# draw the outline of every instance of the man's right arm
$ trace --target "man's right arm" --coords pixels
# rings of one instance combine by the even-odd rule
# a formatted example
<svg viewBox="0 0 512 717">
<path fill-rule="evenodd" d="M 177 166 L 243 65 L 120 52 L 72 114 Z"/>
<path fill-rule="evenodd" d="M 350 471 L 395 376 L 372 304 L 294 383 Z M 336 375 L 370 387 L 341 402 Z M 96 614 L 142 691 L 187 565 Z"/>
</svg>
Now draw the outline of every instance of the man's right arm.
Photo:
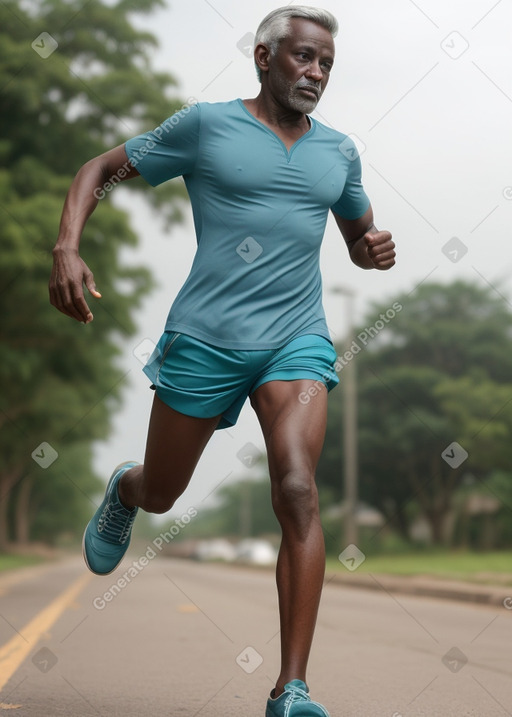
<svg viewBox="0 0 512 717">
<path fill-rule="evenodd" d="M 84 284 L 95 298 L 101 297 L 95 286 L 93 274 L 79 255 L 79 247 L 81 235 L 86 222 L 96 207 L 100 198 L 105 195 L 105 186 L 114 179 L 114 183 L 136 177 L 139 173 L 129 163 L 124 144 L 119 146 L 91 160 L 82 166 L 72 182 L 66 198 L 62 214 L 57 242 L 53 250 L 53 267 L 49 287 L 50 303 L 63 313 L 83 323 L 88 323 L 94 319 L 85 299 L 83 289 Z"/>
</svg>

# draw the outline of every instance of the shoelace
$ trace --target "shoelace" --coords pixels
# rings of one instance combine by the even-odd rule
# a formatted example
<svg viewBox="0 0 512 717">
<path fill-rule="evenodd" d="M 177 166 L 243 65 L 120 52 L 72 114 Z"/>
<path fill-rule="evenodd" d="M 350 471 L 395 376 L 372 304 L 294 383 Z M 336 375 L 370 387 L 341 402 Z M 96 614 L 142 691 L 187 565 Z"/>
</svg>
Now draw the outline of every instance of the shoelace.
<svg viewBox="0 0 512 717">
<path fill-rule="evenodd" d="M 306 691 L 299 687 L 294 685 L 290 685 L 289 690 L 292 694 L 292 702 L 301 700 L 302 701 L 311 701 L 311 697 L 309 695 Z"/>
<path fill-rule="evenodd" d="M 130 534 L 131 529 L 136 516 L 136 511 L 129 511 L 121 505 L 116 505 L 108 501 L 98 521 L 98 532 L 102 533 L 102 537 L 111 542 L 117 542 L 124 545 Z"/>
</svg>

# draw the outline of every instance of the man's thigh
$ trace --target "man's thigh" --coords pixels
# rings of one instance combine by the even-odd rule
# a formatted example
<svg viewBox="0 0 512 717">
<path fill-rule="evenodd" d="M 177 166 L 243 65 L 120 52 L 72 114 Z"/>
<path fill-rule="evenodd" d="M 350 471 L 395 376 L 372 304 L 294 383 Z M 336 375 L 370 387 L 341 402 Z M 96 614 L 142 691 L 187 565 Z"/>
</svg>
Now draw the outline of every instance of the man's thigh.
<svg viewBox="0 0 512 717">
<path fill-rule="evenodd" d="M 202 453 L 219 421 L 220 416 L 212 418 L 198 418 L 183 414 L 170 407 L 155 395 L 149 425 L 144 464 L 144 472 L 145 490 L 160 496 L 169 495 L 174 499 L 185 490 Z"/>
<path fill-rule="evenodd" d="M 266 443 L 271 477 L 276 471 L 280 473 L 301 468 L 314 473 L 324 443 L 327 417 L 327 388 L 322 382 L 309 379 L 298 379 L 290 381 L 270 381 L 260 386 L 251 396 L 251 402 L 260 423 Z"/>
</svg>

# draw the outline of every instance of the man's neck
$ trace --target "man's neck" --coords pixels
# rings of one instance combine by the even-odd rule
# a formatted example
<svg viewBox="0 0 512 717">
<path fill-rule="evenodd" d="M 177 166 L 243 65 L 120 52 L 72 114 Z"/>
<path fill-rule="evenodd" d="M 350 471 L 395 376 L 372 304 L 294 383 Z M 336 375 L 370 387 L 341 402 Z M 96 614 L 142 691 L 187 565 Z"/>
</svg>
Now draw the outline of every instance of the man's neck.
<svg viewBox="0 0 512 717">
<path fill-rule="evenodd" d="M 283 131 L 293 133 L 301 132 L 303 133 L 308 131 L 310 127 L 310 122 L 306 114 L 286 108 L 260 93 L 256 98 L 243 100 L 246 107 L 259 121 L 269 126 L 278 128 Z"/>
</svg>

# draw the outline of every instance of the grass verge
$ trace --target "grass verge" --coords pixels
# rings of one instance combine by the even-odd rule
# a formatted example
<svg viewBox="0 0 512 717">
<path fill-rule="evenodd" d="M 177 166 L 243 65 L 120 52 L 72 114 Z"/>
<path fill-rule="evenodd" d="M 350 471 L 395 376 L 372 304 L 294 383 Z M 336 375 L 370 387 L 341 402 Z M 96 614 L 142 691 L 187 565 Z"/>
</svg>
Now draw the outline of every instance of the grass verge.
<svg viewBox="0 0 512 717">
<path fill-rule="evenodd" d="M 10 570 L 22 567 L 25 567 L 38 564 L 43 561 L 43 558 L 39 556 L 7 554 L 0 554 L 0 573 L 4 571 Z"/>
<path fill-rule="evenodd" d="M 512 585 L 512 553 L 505 551 L 482 553 L 460 552 L 441 552 L 368 556 L 356 571 L 360 573 L 375 573 L 404 576 L 412 576 L 419 575 L 440 578 L 460 580 L 488 584 Z M 346 567 L 335 557 L 328 557 L 327 562 L 327 572 L 348 572 Z"/>
</svg>

